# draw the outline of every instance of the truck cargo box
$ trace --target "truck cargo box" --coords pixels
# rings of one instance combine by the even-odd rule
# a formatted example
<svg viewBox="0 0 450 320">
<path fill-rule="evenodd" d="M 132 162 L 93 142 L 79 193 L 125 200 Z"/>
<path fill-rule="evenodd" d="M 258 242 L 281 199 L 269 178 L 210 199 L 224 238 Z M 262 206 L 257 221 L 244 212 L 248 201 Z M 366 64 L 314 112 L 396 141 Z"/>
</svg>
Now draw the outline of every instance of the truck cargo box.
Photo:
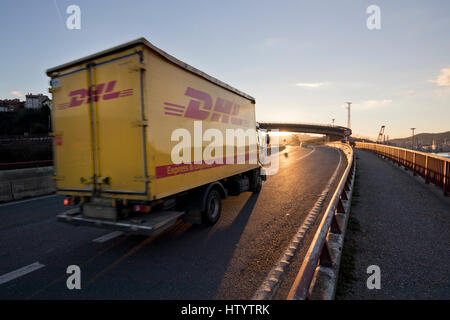
<svg viewBox="0 0 450 320">
<path fill-rule="evenodd" d="M 226 129 L 255 129 L 255 100 L 250 96 L 178 60 L 151 44 L 144 37 L 104 51 L 48 70 L 46 74 L 52 78 L 50 91 L 53 95 L 52 119 L 54 140 L 55 177 L 58 193 L 74 196 L 93 196 L 105 198 L 142 200 L 151 201 L 160 199 L 244 172 L 260 167 L 257 161 L 250 161 L 252 156 L 250 150 L 256 150 L 256 143 L 249 142 L 245 150 L 246 164 L 227 164 L 225 144 L 223 154 L 225 164 L 193 163 L 173 163 L 171 153 L 177 142 L 171 138 L 175 129 L 187 129 L 193 141 L 196 137 L 194 122 L 201 121 L 203 132 L 210 128 L 218 129 L 226 136 Z M 202 140 L 202 150 L 210 143 Z M 197 153 L 192 146 L 191 155 Z M 235 150 L 235 159 L 239 151 Z"/>
</svg>

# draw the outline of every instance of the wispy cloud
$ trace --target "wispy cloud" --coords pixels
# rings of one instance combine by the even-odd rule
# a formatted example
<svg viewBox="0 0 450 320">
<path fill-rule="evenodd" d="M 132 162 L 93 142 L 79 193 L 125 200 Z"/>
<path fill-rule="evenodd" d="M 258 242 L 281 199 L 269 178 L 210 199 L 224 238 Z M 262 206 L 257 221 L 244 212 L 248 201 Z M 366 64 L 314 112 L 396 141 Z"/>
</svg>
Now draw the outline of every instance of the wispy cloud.
<svg viewBox="0 0 450 320">
<path fill-rule="evenodd" d="M 310 83 L 296 83 L 296 86 L 300 87 L 315 88 L 321 87 L 326 85 L 329 83 L 325 82 L 312 82 Z"/>
<path fill-rule="evenodd" d="M 393 100 L 389 99 L 381 99 L 379 100 L 368 100 L 364 101 L 361 103 L 355 103 L 354 106 L 355 109 L 364 110 L 368 110 L 385 107 L 391 104 Z"/>
<path fill-rule="evenodd" d="M 22 97 L 25 95 L 23 94 L 19 91 L 12 91 L 8 93 L 17 97 Z"/>
<path fill-rule="evenodd" d="M 430 80 L 428 81 L 436 84 L 439 86 L 450 86 L 450 67 L 446 67 L 448 68 L 443 68 L 440 70 L 440 74 L 438 76 L 435 80 Z"/>
</svg>

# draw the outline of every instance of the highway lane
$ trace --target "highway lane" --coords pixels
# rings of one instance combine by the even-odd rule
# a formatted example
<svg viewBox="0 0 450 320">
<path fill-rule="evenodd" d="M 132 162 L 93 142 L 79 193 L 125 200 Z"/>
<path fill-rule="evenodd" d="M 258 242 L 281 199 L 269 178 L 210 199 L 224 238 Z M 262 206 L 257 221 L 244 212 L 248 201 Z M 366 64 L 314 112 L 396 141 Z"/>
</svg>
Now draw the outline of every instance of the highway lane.
<svg viewBox="0 0 450 320">
<path fill-rule="evenodd" d="M 0 299 L 79 299 L 250 299 L 281 255 L 328 182 L 339 162 L 339 152 L 326 147 L 304 148 L 287 147 L 287 158 L 282 151 L 279 155 L 280 169 L 276 175 L 268 177 L 259 196 L 248 192 L 224 200 L 222 217 L 214 227 L 206 228 L 181 222 L 155 239 L 136 235 L 119 235 L 103 242 L 93 242 L 93 240 L 111 233 L 102 229 L 69 226 L 55 221 L 55 215 L 66 209 L 61 205 L 62 197 L 56 196 L 22 203 L 0 206 L 0 284 L 2 275 L 37 262 L 43 267 L 0 285 Z M 82 290 L 68 290 L 66 286 L 66 268 L 70 265 L 81 266 Z"/>
</svg>

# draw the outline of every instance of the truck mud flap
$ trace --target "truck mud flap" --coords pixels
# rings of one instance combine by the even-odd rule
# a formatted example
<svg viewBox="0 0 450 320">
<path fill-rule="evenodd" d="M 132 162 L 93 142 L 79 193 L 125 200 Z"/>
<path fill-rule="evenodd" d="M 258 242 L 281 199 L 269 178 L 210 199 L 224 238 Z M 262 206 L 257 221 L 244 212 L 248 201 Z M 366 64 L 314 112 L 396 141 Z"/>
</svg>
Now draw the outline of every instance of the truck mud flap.
<svg viewBox="0 0 450 320">
<path fill-rule="evenodd" d="M 173 225 L 174 225 L 177 220 L 186 213 L 182 211 L 160 211 L 151 213 L 137 217 L 128 218 L 117 221 L 112 221 L 83 217 L 80 208 L 74 208 L 57 215 L 57 221 L 68 223 L 74 225 L 83 225 L 107 229 L 120 230 L 129 233 L 141 234 L 151 236 L 156 236 Z"/>
</svg>

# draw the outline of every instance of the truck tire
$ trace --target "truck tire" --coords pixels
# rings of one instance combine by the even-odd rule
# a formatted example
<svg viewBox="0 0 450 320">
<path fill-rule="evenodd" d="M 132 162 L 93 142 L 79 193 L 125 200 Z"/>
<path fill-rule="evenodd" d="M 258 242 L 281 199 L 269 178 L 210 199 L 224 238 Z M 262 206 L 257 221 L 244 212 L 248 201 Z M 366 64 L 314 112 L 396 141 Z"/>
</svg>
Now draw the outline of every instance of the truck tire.
<svg viewBox="0 0 450 320">
<path fill-rule="evenodd" d="M 255 193 L 259 193 L 261 191 L 262 187 L 262 178 L 259 174 L 256 179 L 255 185 L 253 190 L 251 190 Z"/>
<path fill-rule="evenodd" d="M 206 225 L 213 225 L 220 219 L 222 205 L 221 204 L 221 196 L 220 192 L 216 189 L 215 188 L 211 190 L 210 191 L 206 199 L 205 207 L 202 213 L 202 222 Z"/>
<path fill-rule="evenodd" d="M 253 193 L 258 193 L 261 191 L 262 187 L 262 178 L 260 174 L 260 170 L 259 169 L 255 169 L 252 173 L 251 178 L 251 184 L 250 191 L 255 192 Z"/>
</svg>

